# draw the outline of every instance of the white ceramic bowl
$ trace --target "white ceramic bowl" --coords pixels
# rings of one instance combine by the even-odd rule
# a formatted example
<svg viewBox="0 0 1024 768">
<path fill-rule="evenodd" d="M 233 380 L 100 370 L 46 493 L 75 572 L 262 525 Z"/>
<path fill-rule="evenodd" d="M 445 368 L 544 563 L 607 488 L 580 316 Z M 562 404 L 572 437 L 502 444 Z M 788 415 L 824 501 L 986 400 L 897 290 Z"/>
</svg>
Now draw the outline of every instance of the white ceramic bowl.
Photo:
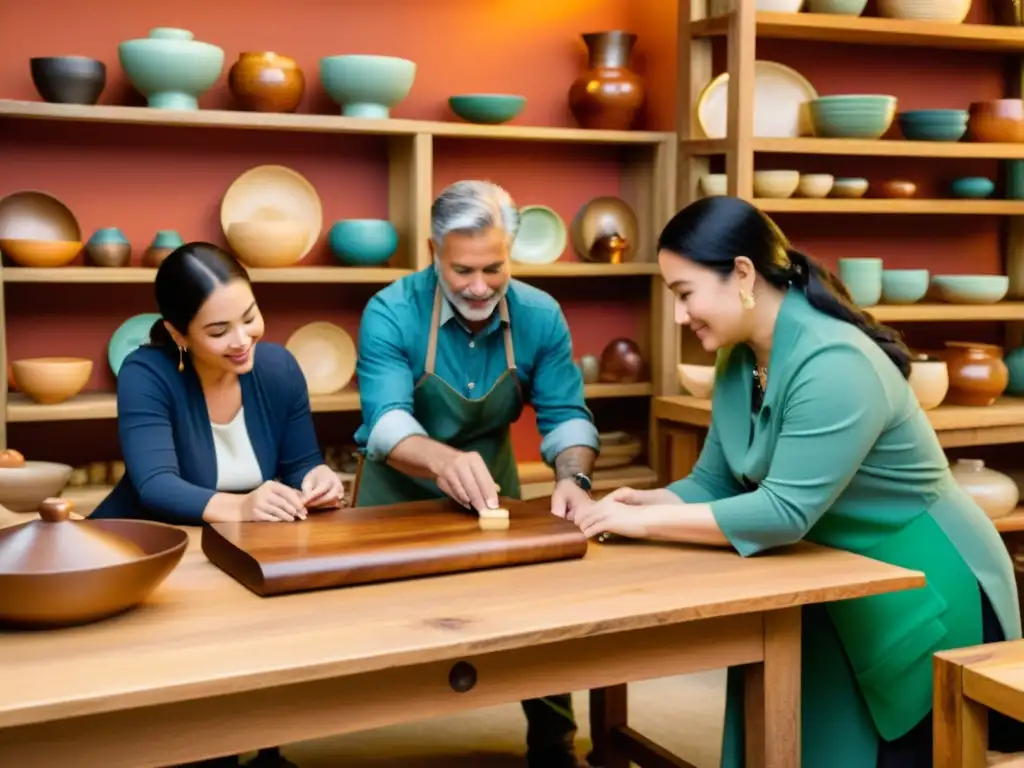
<svg viewBox="0 0 1024 768">
<path fill-rule="evenodd" d="M 715 375 L 715 367 L 711 365 L 677 364 L 677 370 L 680 383 L 691 395 L 700 398 L 709 398 L 713 390 Z"/>
<path fill-rule="evenodd" d="M 723 173 L 719 174 L 707 174 L 701 177 L 700 182 L 700 186 L 703 196 L 719 196 L 727 194 L 727 175 Z"/>
<path fill-rule="evenodd" d="M 800 175 L 798 171 L 788 170 L 773 170 L 771 171 L 758 171 L 754 173 L 753 185 L 754 197 L 759 198 L 782 199 L 791 197 L 797 189 L 800 181 Z"/>
<path fill-rule="evenodd" d="M 868 190 L 869 184 L 868 180 L 864 178 L 841 178 L 835 180 L 831 192 L 832 198 L 839 198 L 854 199 L 863 197 Z"/>
<path fill-rule="evenodd" d="M 833 175 L 829 174 L 801 174 L 797 189 L 797 193 L 800 197 L 809 198 L 826 198 L 831 191 L 835 180 Z"/>
</svg>

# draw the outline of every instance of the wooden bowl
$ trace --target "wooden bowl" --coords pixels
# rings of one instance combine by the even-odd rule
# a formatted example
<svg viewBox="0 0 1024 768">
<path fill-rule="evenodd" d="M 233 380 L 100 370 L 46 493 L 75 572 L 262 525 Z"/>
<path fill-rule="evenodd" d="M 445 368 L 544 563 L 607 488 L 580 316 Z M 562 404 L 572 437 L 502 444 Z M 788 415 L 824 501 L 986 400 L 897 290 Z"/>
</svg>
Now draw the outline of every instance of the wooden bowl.
<svg viewBox="0 0 1024 768">
<path fill-rule="evenodd" d="M 906 180 L 889 180 L 882 183 L 880 191 L 880 195 L 885 198 L 900 199 L 911 198 L 916 194 L 917 186 L 914 182 Z"/>
<path fill-rule="evenodd" d="M 65 266 L 74 260 L 83 247 L 82 242 L 72 241 L 54 241 L 19 239 L 0 239 L 0 252 L 7 255 L 15 264 L 22 267 L 45 268 L 55 268 Z"/>
<path fill-rule="evenodd" d="M 971 104 L 969 110 L 968 135 L 975 142 L 1015 143 L 1024 142 L 1024 99 L 995 99 Z"/>
<path fill-rule="evenodd" d="M 55 197 L 39 191 L 21 191 L 0 199 L 0 240 L 7 239 L 77 242 L 82 240 L 81 230 L 76 219 L 68 207 Z"/>
<path fill-rule="evenodd" d="M 37 403 L 49 405 L 61 403 L 80 393 L 87 383 L 92 373 L 93 363 L 90 359 L 70 357 L 41 357 L 16 360 L 11 363 L 12 376 L 18 390 Z"/>
<path fill-rule="evenodd" d="M 66 487 L 74 467 L 60 463 L 40 461 L 25 461 L 21 467 L 0 467 L 0 505 L 14 512 L 23 513 L 36 512 L 44 499 L 56 496 Z"/>
<path fill-rule="evenodd" d="M 291 266 L 298 263 L 303 257 L 308 239 L 308 226 L 302 222 L 288 219 L 276 220 L 257 220 L 235 222 L 230 224 L 226 232 L 226 237 L 232 249 L 238 258 L 245 266 L 255 268 L 275 268 Z"/>
<path fill-rule="evenodd" d="M 344 329 L 327 322 L 314 322 L 298 328 L 286 342 L 286 347 L 294 356 L 305 377 L 310 395 L 326 395 L 335 393 L 343 389 L 350 383 L 356 369 L 356 350 L 354 341 Z"/>
<path fill-rule="evenodd" d="M 704 399 L 709 398 L 713 391 L 715 376 L 715 365 L 708 365 L 678 364 L 677 369 L 678 378 L 682 387 L 693 396 Z"/>
<path fill-rule="evenodd" d="M 143 602 L 179 563 L 188 545 L 188 532 L 173 526 L 144 520 L 75 520 L 70 517 L 70 504 L 61 499 L 47 499 L 40 507 L 40 519 L 0 530 L 0 624 L 22 628 L 57 628 L 83 624 L 118 614 Z"/>
<path fill-rule="evenodd" d="M 628 261 L 634 259 L 638 250 L 639 227 L 636 215 L 628 204 L 620 198 L 609 196 L 603 196 L 592 199 L 580 208 L 570 224 L 570 235 L 573 247 L 579 259 L 586 261 L 601 261 L 614 257 L 622 261 Z M 602 247 L 608 237 L 615 235 L 624 243 L 613 249 Z"/>
<path fill-rule="evenodd" d="M 642 443 L 640 438 L 623 431 L 618 431 L 599 434 L 600 450 L 599 455 L 595 462 L 594 469 L 604 469 L 629 465 L 639 456 L 642 450 Z"/>
</svg>

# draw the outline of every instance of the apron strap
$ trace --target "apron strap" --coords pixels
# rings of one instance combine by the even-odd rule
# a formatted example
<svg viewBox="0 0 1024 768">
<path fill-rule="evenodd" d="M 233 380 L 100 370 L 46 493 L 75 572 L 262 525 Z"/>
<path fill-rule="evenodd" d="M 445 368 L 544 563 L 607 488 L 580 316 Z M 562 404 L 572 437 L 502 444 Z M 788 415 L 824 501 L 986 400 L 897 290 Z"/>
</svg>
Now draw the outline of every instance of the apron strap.
<svg viewBox="0 0 1024 768">
<path fill-rule="evenodd" d="M 506 361 L 508 370 L 516 371 L 516 368 L 509 313 L 506 299 L 503 295 L 499 303 L 499 315 L 503 325 L 503 333 Z"/>
<path fill-rule="evenodd" d="M 442 306 L 442 293 L 439 283 L 435 290 L 435 294 L 433 307 L 431 324 L 425 363 L 425 374 L 434 375 L 439 324 Z"/>
</svg>

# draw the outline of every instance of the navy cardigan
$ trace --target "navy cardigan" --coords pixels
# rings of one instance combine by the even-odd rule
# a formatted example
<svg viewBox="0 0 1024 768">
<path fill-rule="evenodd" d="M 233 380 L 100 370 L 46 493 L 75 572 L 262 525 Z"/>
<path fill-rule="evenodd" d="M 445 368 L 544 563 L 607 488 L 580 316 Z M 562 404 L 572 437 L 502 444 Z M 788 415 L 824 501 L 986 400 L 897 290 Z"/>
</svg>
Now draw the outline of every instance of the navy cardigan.
<svg viewBox="0 0 1024 768">
<path fill-rule="evenodd" d="M 217 468 L 211 424 L 201 385 L 191 365 L 178 372 L 178 356 L 160 348 L 144 346 L 129 354 L 120 369 L 117 382 L 118 431 L 127 473 L 90 517 L 148 519 L 175 524 L 201 525 L 203 510 L 216 492 Z M 240 377 L 246 427 L 265 480 L 276 479 L 297 489 L 307 472 L 323 462 L 312 420 L 306 381 L 293 355 L 280 345 L 261 341 L 254 349 L 254 369 Z"/>
</svg>

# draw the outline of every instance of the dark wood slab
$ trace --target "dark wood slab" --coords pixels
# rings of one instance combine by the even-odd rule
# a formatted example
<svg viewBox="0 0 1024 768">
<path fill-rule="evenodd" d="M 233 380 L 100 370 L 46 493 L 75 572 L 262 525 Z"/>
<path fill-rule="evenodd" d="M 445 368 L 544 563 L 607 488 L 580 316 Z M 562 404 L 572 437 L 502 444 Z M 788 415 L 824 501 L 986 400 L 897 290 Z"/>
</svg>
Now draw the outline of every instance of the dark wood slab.
<svg viewBox="0 0 1024 768">
<path fill-rule="evenodd" d="M 503 497 L 501 504 L 511 513 L 509 530 L 481 531 L 477 515 L 448 500 L 336 510 L 311 515 L 306 521 L 291 523 L 216 523 L 203 527 L 202 550 L 210 561 L 256 594 L 265 596 L 410 578 L 554 561 L 584 557 L 588 540 L 574 524 L 551 515 L 549 509 Z"/>
</svg>

